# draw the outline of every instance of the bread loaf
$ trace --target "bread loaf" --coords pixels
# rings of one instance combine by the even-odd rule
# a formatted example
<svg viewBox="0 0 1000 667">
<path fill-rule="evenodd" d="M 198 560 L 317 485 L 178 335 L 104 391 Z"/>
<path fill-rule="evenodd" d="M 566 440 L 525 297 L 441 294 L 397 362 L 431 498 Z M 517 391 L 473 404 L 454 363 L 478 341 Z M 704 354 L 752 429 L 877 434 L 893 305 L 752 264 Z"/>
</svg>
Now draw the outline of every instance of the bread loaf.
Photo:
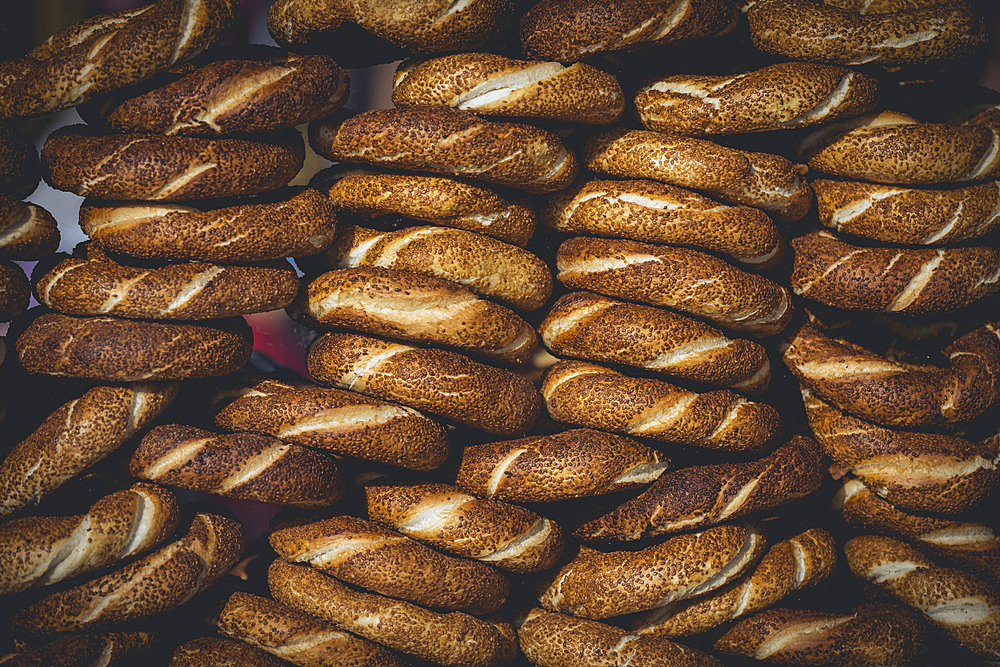
<svg viewBox="0 0 1000 667">
<path fill-rule="evenodd" d="M 201 637 L 189 641 L 177 647 L 171 659 L 170 667 L 238 667 L 251 664 L 261 667 L 281 667 L 287 663 L 249 645 L 242 642 L 216 637 Z"/>
<path fill-rule="evenodd" d="M 4 655 L 0 655 L 0 665 L 7 667 L 76 667 L 80 665 L 110 665 L 125 664 L 146 650 L 156 639 L 155 635 L 142 631 L 87 633 L 74 633 L 62 635 L 46 643 L 29 647 Z"/>
<path fill-rule="evenodd" d="M 30 286 L 22 267 L 0 258 L 0 322 L 9 321 L 26 310 L 29 304 L 30 296 Z"/>
<path fill-rule="evenodd" d="M 42 207 L 30 202 L 21 202 L 6 194 L 0 192 L 0 257 L 17 260 L 35 260 L 44 258 L 55 252 L 60 242 L 60 235 L 57 223 L 50 213 Z"/>
<path fill-rule="evenodd" d="M 30 141 L 13 127 L 4 123 L 0 123 L 0 193 L 12 199 L 20 199 L 28 196 L 35 190 L 40 180 L 38 151 Z"/>
</svg>

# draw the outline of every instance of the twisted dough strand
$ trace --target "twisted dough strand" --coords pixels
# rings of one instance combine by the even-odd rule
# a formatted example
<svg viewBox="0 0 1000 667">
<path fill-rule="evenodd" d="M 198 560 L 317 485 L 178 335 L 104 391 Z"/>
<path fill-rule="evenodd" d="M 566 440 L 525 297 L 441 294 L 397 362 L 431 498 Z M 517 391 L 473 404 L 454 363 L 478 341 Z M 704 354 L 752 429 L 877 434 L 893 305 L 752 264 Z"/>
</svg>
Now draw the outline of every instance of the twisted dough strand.
<svg viewBox="0 0 1000 667">
<path fill-rule="evenodd" d="M 44 644 L 31 646 L 15 652 L 0 656 L 0 665 L 7 667 L 74 667 L 78 665 L 107 665 L 128 664 L 126 661 L 145 651 L 156 639 L 155 635 L 142 631 L 129 631 L 125 632 L 77 633 L 62 635 Z"/>
</svg>

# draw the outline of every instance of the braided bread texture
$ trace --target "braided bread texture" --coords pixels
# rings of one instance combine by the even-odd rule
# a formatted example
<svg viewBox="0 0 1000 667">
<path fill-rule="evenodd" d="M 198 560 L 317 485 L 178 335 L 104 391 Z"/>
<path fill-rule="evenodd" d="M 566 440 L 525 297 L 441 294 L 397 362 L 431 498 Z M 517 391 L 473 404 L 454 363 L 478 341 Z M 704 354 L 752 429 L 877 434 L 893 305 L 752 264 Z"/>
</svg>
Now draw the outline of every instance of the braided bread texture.
<svg viewBox="0 0 1000 667">
<path fill-rule="evenodd" d="M 344 629 L 398 651 L 443 665 L 482 667 L 504 663 L 514 658 L 517 649 L 514 631 L 507 622 L 499 619 L 480 619 L 462 612 L 439 613 L 405 602 L 348 588 L 336 580 L 308 567 L 277 560 L 269 567 L 268 578 L 271 593 L 278 601 L 330 622 Z"/>
<path fill-rule="evenodd" d="M 12 626 L 20 633 L 35 635 L 49 635 L 63 632 L 88 629 L 149 617 L 180 605 L 214 583 L 236 562 L 243 548 L 243 532 L 240 523 L 215 514 L 200 513 L 195 515 L 187 532 L 183 537 L 125 566 L 71 588 L 50 594 L 18 610 L 12 618 Z"/>
<path fill-rule="evenodd" d="M 130 459 L 129 473 L 138 478 L 189 489 L 230 497 L 295 507 L 326 507 L 338 501 L 344 490 L 335 460 L 326 454 L 265 435 L 246 432 L 220 435 L 194 427 L 172 424 L 155 427 L 142 440 Z"/>
<path fill-rule="evenodd" d="M 633 540 L 708 526 L 780 505 L 810 494 L 819 488 L 824 474 L 824 464 L 820 448 L 813 439 L 795 435 L 790 441 L 766 457 L 752 461 L 688 467 L 665 473 L 643 493 L 606 514 L 583 524 L 574 531 L 574 535 L 585 540 Z"/>
<path fill-rule="evenodd" d="M 485 365 L 454 352 L 419 348 L 357 334 L 327 333 L 315 340 L 308 351 L 307 365 L 310 375 L 320 382 L 399 403 L 502 436 L 520 436 L 534 425 L 541 410 L 541 397 L 532 383 L 522 376 L 506 370 Z"/>
<path fill-rule="evenodd" d="M 488 565 L 472 560 L 447 556 L 401 534 L 369 521 L 349 516 L 339 516 L 311 523 L 284 528 L 271 533 L 268 541 L 280 557 L 292 562 L 308 564 L 347 583 L 384 595 L 404 600 L 427 607 L 461 611 L 478 615 L 490 614 L 498 609 L 506 599 L 511 584 L 506 576 Z"/>
<path fill-rule="evenodd" d="M 232 0 L 159 0 L 143 7 L 100 15 L 59 31 L 38 45 L 23 57 L 7 61 L 0 66 L 0 118 L 37 115 L 69 108 L 100 94 L 141 82 L 201 52 L 218 40 L 234 19 L 239 5 Z"/>
<path fill-rule="evenodd" d="M 702 191 L 725 202 L 761 208 L 779 221 L 787 222 L 801 219 L 810 210 L 812 191 L 802 177 L 805 168 L 776 155 L 738 150 L 703 140 L 674 134 L 619 128 L 596 133 L 584 142 L 580 156 L 582 164 L 595 173 L 628 178 L 647 178 L 678 186 Z"/>
<path fill-rule="evenodd" d="M 1000 322 L 988 322 L 957 339 L 945 348 L 942 355 L 950 367 L 897 363 L 847 342 L 830 338 L 814 326 L 805 323 L 796 333 L 783 353 L 784 363 L 808 389 L 841 409 L 865 419 L 885 426 L 910 428 L 969 421 L 982 415 L 1000 399 Z"/>
<path fill-rule="evenodd" d="M 628 365 L 700 382 L 730 387 L 749 392 L 759 392 L 766 388 L 770 379 L 770 364 L 764 348 L 758 343 L 743 339 L 731 339 L 709 325 L 659 308 L 625 303 L 585 292 L 575 292 L 563 296 L 555 302 L 538 330 L 547 348 L 554 354 Z"/>
<path fill-rule="evenodd" d="M 57 222 L 47 210 L 31 202 L 20 202 L 6 194 L 0 192 L 0 257 L 7 259 L 22 260 L 35 260 L 44 258 L 55 252 L 60 242 L 60 235 Z"/>
<path fill-rule="evenodd" d="M 21 267 L 0 258 L 0 322 L 9 321 L 26 310 L 30 302 L 31 290 L 27 277 Z"/>
<path fill-rule="evenodd" d="M 445 484 L 430 483 L 407 486 L 378 485 L 365 487 L 369 517 L 407 536 L 454 555 L 479 560 L 513 572 L 525 573 L 545 570 L 555 564 L 562 552 L 564 543 L 562 531 L 556 523 L 527 509 L 495 500 L 480 499 Z"/>
<path fill-rule="evenodd" d="M 521 189 L 538 194 L 563 189 L 575 178 L 578 166 L 576 158 L 554 133 L 521 123 L 504 123 L 485 121 L 470 113 L 443 107 L 424 106 L 399 109 L 368 111 L 344 120 L 336 116 L 312 123 L 310 127 L 310 144 L 318 154 L 333 161 L 365 163 L 389 168 L 423 171 L 453 176 L 460 176 Z"/>
<path fill-rule="evenodd" d="M 909 545 L 887 537 L 861 536 L 849 540 L 844 546 L 847 563 L 854 574 L 886 591 L 907 605 L 920 611 L 928 622 L 946 634 L 966 649 L 985 660 L 994 661 L 1000 656 L 1000 595 L 988 585 L 977 578 L 963 571 L 940 566 Z"/>
<path fill-rule="evenodd" d="M 647 129 L 693 136 L 742 134 L 818 125 L 869 111 L 878 102 L 879 90 L 877 79 L 839 66 L 791 62 L 771 65 L 755 71 L 726 76 L 675 75 L 656 80 L 640 89 L 633 101 L 639 118 Z"/>
<path fill-rule="evenodd" d="M 171 403 L 177 392 L 176 385 L 138 385 L 95 387 L 57 409 L 29 436 L 11 449 L 0 465 L 0 516 L 7 515 L 39 502 L 66 481 L 82 472 L 114 451 L 136 433 L 144 429 Z"/>
<path fill-rule="evenodd" d="M 142 653 L 155 641 L 155 635 L 142 631 L 87 633 L 74 633 L 61 635 L 43 644 L 29 646 L 15 652 L 0 656 L 0 663 L 6 667 L 75 667 L 79 665 L 113 665 L 122 664 Z"/>
<path fill-rule="evenodd" d="M 243 642 L 212 636 L 205 636 L 188 641 L 178 646 L 171 657 L 170 667 L 239 667 L 252 664 L 258 667 L 283 667 L 287 663 Z"/>
<path fill-rule="evenodd" d="M 790 242 L 796 253 L 791 278 L 791 288 L 796 294 L 832 307 L 853 310 L 919 315 L 954 311 L 982 300 L 1000 291 L 1000 249 L 992 246 L 929 248 L 895 248 L 854 246 L 825 231 L 807 233 Z"/>
<path fill-rule="evenodd" d="M 611 124 L 618 120 L 624 108 L 624 93 L 615 77 L 592 66 L 580 63 L 565 66 L 557 62 L 516 60 L 487 53 L 459 53 L 421 62 L 407 62 L 398 66 L 393 83 L 392 101 L 395 106 L 441 105 L 491 116 L 553 119 L 558 121 L 597 124 Z"/>
<path fill-rule="evenodd" d="M 36 189 L 40 179 L 38 153 L 32 142 L 11 126 L 0 122 L 0 194 L 18 199 L 26 197 Z"/>
</svg>

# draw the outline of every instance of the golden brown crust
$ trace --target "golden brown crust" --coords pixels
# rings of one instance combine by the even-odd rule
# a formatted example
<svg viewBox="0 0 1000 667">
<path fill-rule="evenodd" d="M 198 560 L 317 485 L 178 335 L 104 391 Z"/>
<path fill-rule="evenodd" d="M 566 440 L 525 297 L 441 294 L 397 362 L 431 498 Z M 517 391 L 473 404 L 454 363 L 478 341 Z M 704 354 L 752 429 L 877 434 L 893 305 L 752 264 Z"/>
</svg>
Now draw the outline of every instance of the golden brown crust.
<svg viewBox="0 0 1000 667">
<path fill-rule="evenodd" d="M 397 68 L 393 83 L 392 102 L 398 107 L 426 105 L 441 105 L 490 116 L 537 118 L 592 124 L 611 124 L 618 120 L 624 108 L 624 95 L 618 81 L 611 74 L 582 63 L 565 66 L 555 62 L 516 60 L 488 53 L 460 53 L 420 62 L 404 62 Z"/>
<path fill-rule="evenodd" d="M 674 75 L 657 80 L 641 88 L 633 101 L 639 118 L 647 129 L 693 136 L 741 134 L 810 126 L 860 114 L 870 110 L 878 102 L 878 82 L 872 77 L 837 66 L 793 62 L 773 64 L 755 71 L 725 76 Z"/>
<path fill-rule="evenodd" d="M 564 188 L 575 178 L 578 166 L 576 158 L 554 133 L 521 123 L 502 123 L 483 120 L 470 113 L 442 107 L 423 106 L 403 109 L 375 110 L 362 113 L 345 120 L 336 116 L 310 124 L 310 144 L 322 157 L 341 162 L 358 162 L 390 168 L 425 171 L 452 176 L 462 176 L 521 189 L 534 193 L 546 193 Z"/>
<path fill-rule="evenodd" d="M 277 560 L 270 567 L 268 577 L 271 593 L 277 600 L 396 650 L 444 665 L 488 666 L 510 661 L 516 653 L 516 641 L 514 631 L 507 622 L 497 619 L 479 619 L 462 612 L 438 613 L 401 601 L 348 588 L 335 580 L 308 567 Z"/>
<path fill-rule="evenodd" d="M 284 667 L 287 663 L 274 657 L 243 642 L 211 636 L 206 636 L 187 641 L 175 649 L 170 662 L 170 667 L 239 667 L 252 664 L 261 667 Z"/>
<path fill-rule="evenodd" d="M 791 288 L 796 294 L 836 308 L 880 312 L 914 314 L 942 313 L 958 309 L 984 299 L 1000 290 L 1000 249 L 992 246 L 929 248 L 904 248 L 864 247 L 848 244 L 826 231 L 808 233 L 793 240 L 791 244 L 795 251 L 795 260 L 791 276 Z"/>
<path fill-rule="evenodd" d="M 794 436 L 790 441 L 767 456 L 753 461 L 688 467 L 665 473 L 643 493 L 606 514 L 583 524 L 573 534 L 585 540 L 636 540 L 644 537 L 673 533 L 711 525 L 777 506 L 807 495 L 819 488 L 825 472 L 822 452 L 814 440 L 802 436 Z"/>
<path fill-rule="evenodd" d="M 453 282 L 403 271 L 373 266 L 329 271 L 314 279 L 307 287 L 308 315 L 319 323 L 404 340 L 450 347 L 509 363 L 524 364 L 537 349 L 537 336 L 531 326 L 509 309 L 476 296 L 473 292 Z"/>
<path fill-rule="evenodd" d="M 226 263 L 264 261 L 317 254 L 326 249 L 333 240 L 336 227 L 336 211 L 329 199 L 314 189 L 284 191 L 263 201 L 247 200 L 241 204 L 203 209 L 181 205 L 136 203 L 115 205 L 86 200 L 80 210 L 80 226 L 93 242 L 108 251 L 141 258 L 208 261 Z"/>
<path fill-rule="evenodd" d="M 448 453 L 448 441 L 445 431 L 440 425 L 412 408 L 385 402 L 352 392 L 312 386 L 294 386 L 273 380 L 265 380 L 248 389 L 215 416 L 215 423 L 225 429 L 252 431 L 269 434 L 285 441 L 334 453 L 419 470 L 432 470 L 444 463 Z"/>
<path fill-rule="evenodd" d="M 5 260 L 0 259 L 0 322 L 7 321 L 24 312 L 29 305 L 31 290 L 27 277 L 21 267 Z"/>
<path fill-rule="evenodd" d="M 128 472 L 135 477 L 173 486 L 229 497 L 303 508 L 325 507 L 334 504 L 344 492 L 335 460 L 326 454 L 260 434 L 245 432 L 221 435 L 190 426 L 171 424 L 155 427 L 145 435 L 129 461 Z"/>
<path fill-rule="evenodd" d="M 609 296 L 673 309 L 705 319 L 717 326 L 758 336 L 779 334 L 791 319 L 793 311 L 789 290 L 766 278 L 744 272 L 709 254 L 683 248 L 655 245 L 626 240 L 573 237 L 561 243 L 556 256 L 557 279 L 568 287 L 589 290 Z"/>
<path fill-rule="evenodd" d="M 665 133 L 619 128 L 596 133 L 584 142 L 580 156 L 582 164 L 596 173 L 629 178 L 647 178 L 682 187 L 703 191 L 728 203 L 754 206 L 762 209 L 780 221 L 795 221 L 805 216 L 811 205 L 812 191 L 802 177 L 805 168 L 773 154 L 744 151 L 726 147 L 705 140 Z"/>
<path fill-rule="evenodd" d="M 550 197 L 538 212 L 544 225 L 565 233 L 624 238 L 646 242 L 685 246 L 716 252 L 753 267 L 767 268 L 780 261 L 786 246 L 777 227 L 763 211 L 749 206 L 725 206 L 694 192 L 655 181 L 643 180 L 595 180 L 581 182 Z"/>
<path fill-rule="evenodd" d="M 40 180 L 40 170 L 37 150 L 27 138 L 7 124 L 0 123 L 0 194 L 16 199 L 27 197 L 35 190 Z M 0 69 L 0 81 L 4 81 L 2 71 Z"/>
<path fill-rule="evenodd" d="M 463 611 L 471 614 L 484 615 L 496 611 L 506 599 L 511 584 L 506 576 L 488 565 L 472 560 L 447 556 L 401 534 L 369 521 L 349 516 L 339 516 L 272 532 L 268 541 L 280 557 L 292 562 L 308 564 L 347 583 L 384 595 L 408 601 L 426 607 Z"/>
<path fill-rule="evenodd" d="M 177 392 L 176 385 L 137 385 L 95 387 L 57 409 L 29 436 L 11 449 L 0 465 L 0 515 L 6 515 L 38 502 L 71 478 L 82 472 L 114 451 L 136 433 L 144 429 L 171 403 Z"/>
<path fill-rule="evenodd" d="M 60 235 L 57 222 L 47 210 L 33 203 L 27 202 L 20 202 L 8 195 L 0 192 L 0 257 L 18 260 L 35 260 L 44 258 L 55 252 L 60 242 Z"/>
<path fill-rule="evenodd" d="M 38 45 L 23 57 L 3 63 L 0 74 L 3 89 L 0 95 L 0 118 L 37 115 L 74 106 L 99 94 L 140 82 L 202 51 L 217 41 L 234 19 L 239 5 L 232 0 L 160 0 L 140 8 L 99 15 L 59 31 Z"/>
<path fill-rule="evenodd" d="M 480 499 L 445 484 L 430 483 L 407 486 L 376 485 L 365 488 L 369 517 L 410 537 L 452 554 L 487 562 L 507 570 L 520 573 L 542 571 L 554 565 L 561 555 L 564 543 L 562 531 L 556 523 L 525 508 L 494 500 Z"/>
<path fill-rule="evenodd" d="M 750 392 L 763 391 L 770 381 L 770 365 L 765 351 L 758 343 L 743 339 L 730 339 L 711 326 L 665 310 L 637 304 L 629 304 L 584 292 L 574 292 L 564 296 L 555 302 L 538 330 L 547 348 L 555 354 L 623 364 L 705 383 L 727 386 Z"/>
<path fill-rule="evenodd" d="M 315 340 L 309 350 L 307 358 L 308 371 L 317 381 L 399 403 L 499 435 L 515 436 L 524 434 L 535 422 L 541 409 L 541 398 L 533 384 L 521 375 L 480 363 L 462 355 L 444 350 L 425 349 L 356 334 L 328 333 Z"/>
<path fill-rule="evenodd" d="M 85 126 L 76 125 L 61 129 L 48 138 L 41 152 L 47 168 L 46 179 L 53 187 L 79 195 L 118 200 L 171 201 L 258 194 L 286 185 L 303 168 L 304 148 L 301 136 L 293 129 L 255 138 L 203 138 L 146 134 L 99 135 Z"/>
<path fill-rule="evenodd" d="M 91 633 L 75 633 L 62 635 L 44 644 L 29 647 L 0 657 L 0 663 L 7 667 L 76 667 L 80 665 L 110 665 L 125 664 L 147 649 L 156 639 L 155 635 L 142 631 Z"/>
</svg>

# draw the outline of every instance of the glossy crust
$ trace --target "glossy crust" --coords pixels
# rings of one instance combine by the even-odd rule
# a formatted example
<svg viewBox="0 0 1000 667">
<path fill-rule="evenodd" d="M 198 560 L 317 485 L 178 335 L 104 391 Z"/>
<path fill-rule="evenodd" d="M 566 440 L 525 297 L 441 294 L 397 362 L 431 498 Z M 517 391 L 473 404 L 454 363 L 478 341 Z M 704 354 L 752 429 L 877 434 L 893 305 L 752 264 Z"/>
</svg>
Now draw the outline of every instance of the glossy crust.
<svg viewBox="0 0 1000 667">
<path fill-rule="evenodd" d="M 552 119 L 567 122 L 598 124 L 611 124 L 618 120 L 624 108 L 624 95 L 618 81 L 611 74 L 582 63 L 565 66 L 556 62 L 516 60 L 488 53 L 461 53 L 419 62 L 405 62 L 398 67 L 393 82 L 392 102 L 396 106 L 441 105 L 491 116 Z"/>
<path fill-rule="evenodd" d="M 583 524 L 573 533 L 583 540 L 633 540 L 708 526 L 781 505 L 816 491 L 822 482 L 825 466 L 820 448 L 812 439 L 794 435 L 790 442 L 763 458 L 753 461 L 695 466 L 667 472 L 643 493 L 606 514 Z"/>
<path fill-rule="evenodd" d="M 537 193 L 545 193 L 565 188 L 577 174 L 577 160 L 554 133 L 521 123 L 505 123 L 485 121 L 470 113 L 442 107 L 424 106 L 398 109 L 368 111 L 346 119 L 336 116 L 310 124 L 310 144 L 322 157 L 341 162 L 358 162 L 390 168 L 424 171 L 453 176 L 462 176 Z"/>
<path fill-rule="evenodd" d="M 634 435 L 661 441 L 735 452 L 747 452 L 760 449 L 776 435 L 780 427 L 779 412 L 766 403 L 750 401 L 732 392 L 723 390 L 696 393 L 660 380 L 631 377 L 599 365 L 577 361 L 559 361 L 546 372 L 541 390 L 549 416 L 562 422 Z"/>
<path fill-rule="evenodd" d="M 3 655 L 0 663 L 8 667 L 77 667 L 81 665 L 107 665 L 128 664 L 126 661 L 135 659 L 137 654 L 144 652 L 156 639 L 155 635 L 142 631 L 91 633 L 74 633 L 62 635 L 44 644 L 26 647 L 21 650 Z"/>
<path fill-rule="evenodd" d="M 109 251 L 135 257 L 155 259 L 192 260 L 228 263 L 264 261 L 317 254 L 326 249 L 333 240 L 336 227 L 336 211 L 329 199 L 314 189 L 281 191 L 261 201 L 250 199 L 236 205 L 205 208 L 169 204 L 135 203 L 117 205 L 86 200 L 80 209 L 80 226 L 95 244 Z"/>
<path fill-rule="evenodd" d="M 40 179 L 40 173 L 37 149 L 26 137 L 9 125 L 0 122 L 0 195 L 5 195 L 15 199 L 26 197 L 36 189 Z M 1 68 L 0 70 L 0 81 L 4 81 Z M 3 105 L 2 96 L 0 96 L 0 105 Z"/>
<path fill-rule="evenodd" d="M 461 612 L 438 613 L 401 601 L 348 588 L 336 580 L 308 567 L 277 560 L 269 568 L 268 579 L 272 595 L 279 601 L 396 650 L 443 665 L 486 666 L 500 664 L 513 658 L 517 651 L 514 631 L 507 622 L 496 618 L 480 619 Z"/>
<path fill-rule="evenodd" d="M 419 470 L 432 470 L 444 463 L 448 453 L 448 440 L 444 429 L 435 422 L 412 408 L 385 402 L 352 392 L 313 386 L 294 386 L 274 380 L 265 380 L 250 388 L 215 415 L 215 423 L 221 427 L 236 431 L 252 431 L 269 434 L 285 441 L 342 455 Z"/>
<path fill-rule="evenodd" d="M 811 126 L 867 112 L 878 102 L 878 81 L 871 77 L 839 66 L 793 62 L 773 64 L 755 71 L 725 76 L 672 75 L 655 81 L 641 88 L 633 101 L 640 121 L 647 129 L 693 136 L 741 134 Z"/>
<path fill-rule="evenodd" d="M 749 392 L 758 392 L 766 388 L 770 379 L 770 365 L 765 351 L 758 343 L 743 339 L 730 339 L 711 326 L 666 310 L 642 305 L 625 303 L 585 292 L 574 292 L 564 296 L 555 302 L 538 330 L 547 348 L 555 354 L 628 365 L 700 382 L 731 387 Z"/>
<path fill-rule="evenodd" d="M 68 402 L 54 412 L 29 436 L 11 449 L 0 465 L 0 515 L 7 515 L 39 502 L 68 480 L 82 472 L 114 451 L 135 434 L 145 428 L 171 403 L 177 392 L 176 385 L 137 385 L 99 386 L 86 391 L 81 397 Z"/>
<path fill-rule="evenodd" d="M 780 221 L 795 221 L 805 216 L 811 206 L 812 192 L 802 176 L 806 168 L 776 155 L 738 150 L 704 140 L 666 133 L 620 128 L 598 132 L 585 141 L 580 154 L 581 164 L 596 173 L 629 178 L 647 178 L 686 188 L 703 191 L 726 202 L 760 208 Z"/>
<path fill-rule="evenodd" d="M 791 288 L 796 294 L 836 308 L 917 315 L 950 312 L 984 299 L 1000 290 L 1000 249 L 994 246 L 954 247 L 931 249 L 864 247 L 848 244 L 826 231 L 808 233 L 793 240 L 791 244 L 795 251 L 795 260 L 791 276 Z"/>
<path fill-rule="evenodd" d="M 254 338 L 249 326 L 239 317 L 205 324 L 181 323 L 160 323 L 124 320 L 108 317 L 77 317 L 48 312 L 35 319 L 15 343 L 22 365 L 28 372 L 57 376 L 126 382 L 220 376 L 235 372 L 249 359 Z"/>
<path fill-rule="evenodd" d="M 476 296 L 473 292 L 453 282 L 398 270 L 378 267 L 360 267 L 326 272 L 309 283 L 307 290 L 309 316 L 319 323 L 393 338 L 454 348 L 507 363 L 524 364 L 537 349 L 537 335 L 532 327 L 509 309 Z"/>
<path fill-rule="evenodd" d="M 792 318 L 791 295 L 787 289 L 766 278 L 742 271 L 711 255 L 694 250 L 615 239 L 573 237 L 560 244 L 556 257 L 557 279 L 568 287 L 593 291 L 609 296 L 673 309 L 705 319 L 719 327 L 758 336 L 779 334 Z"/>
<path fill-rule="evenodd" d="M 0 322 L 8 321 L 26 310 L 30 302 L 31 288 L 23 269 L 19 266 L 5 260 L 0 260 Z"/>
<path fill-rule="evenodd" d="M 233 498 L 305 508 L 326 507 L 338 501 L 344 490 L 335 460 L 328 455 L 265 435 L 245 432 L 220 435 L 195 427 L 172 424 L 155 427 L 146 434 L 130 459 L 128 469 L 132 476 L 164 484 Z"/>
<path fill-rule="evenodd" d="M 211 636 L 205 636 L 188 641 L 176 648 L 169 663 L 170 667 L 239 667 L 250 664 L 260 667 L 284 667 L 287 663 L 274 657 L 243 642 Z"/>
<path fill-rule="evenodd" d="M 31 202 L 20 202 L 8 195 L 0 192 L 0 257 L 17 260 L 35 260 L 44 258 L 55 252 L 59 244 L 60 236 L 57 222 L 47 210 Z"/>
<path fill-rule="evenodd" d="M 317 381 L 393 401 L 498 435 L 515 436 L 524 434 L 535 422 L 541 410 L 541 397 L 532 383 L 520 375 L 474 361 L 463 355 L 443 350 L 425 349 L 356 334 L 328 333 L 315 340 L 309 350 L 307 358 L 308 371 Z"/>
<path fill-rule="evenodd" d="M 97 95 L 145 80 L 201 52 L 218 40 L 234 19 L 239 5 L 232 0 L 160 0 L 143 7 L 100 15 L 61 30 L 39 44 L 26 55 L 3 63 L 0 69 L 0 81 L 4 84 L 0 99 L 0 118 L 37 115 L 77 105 Z"/>
<path fill-rule="evenodd" d="M 252 195 L 284 186 L 295 177 L 303 166 L 304 148 L 301 136 L 292 129 L 258 138 L 203 138 L 146 134 L 124 134 L 100 135 L 85 126 L 76 125 L 61 129 L 49 137 L 42 149 L 47 181 L 55 188 L 79 195 L 119 200 L 169 201 Z"/>
<path fill-rule="evenodd" d="M 506 576 L 488 565 L 467 559 L 447 556 L 401 534 L 369 521 L 350 516 L 339 516 L 310 523 L 284 528 L 271 533 L 268 541 L 280 557 L 292 562 L 307 564 L 340 580 L 376 593 L 408 601 L 425 607 L 462 611 L 477 615 L 491 614 L 503 604 L 511 585 Z"/>
<path fill-rule="evenodd" d="M 445 484 L 430 483 L 407 486 L 378 485 L 366 487 L 367 509 L 370 518 L 431 546 L 455 555 L 487 562 L 509 571 L 520 573 L 542 571 L 554 565 L 561 555 L 564 543 L 562 531 L 556 523 L 527 509 L 494 500 L 480 499 Z"/>
<path fill-rule="evenodd" d="M 42 635 L 100 627 L 145 618 L 177 607 L 217 581 L 238 559 L 243 547 L 243 529 L 238 522 L 218 515 L 201 513 L 195 515 L 186 534 L 176 541 L 122 567 L 73 587 L 50 594 L 18 610 L 12 619 L 12 627 L 21 634 Z"/>
<path fill-rule="evenodd" d="M 694 192 L 655 181 L 645 180 L 595 180 L 581 182 L 552 196 L 539 209 L 540 219 L 544 225 L 565 233 L 607 237 L 617 237 L 652 243 L 686 246 L 719 253 L 751 267 L 769 268 L 780 260 L 785 250 L 785 244 L 777 227 L 763 211 L 749 206 L 726 206 Z"/>
</svg>

